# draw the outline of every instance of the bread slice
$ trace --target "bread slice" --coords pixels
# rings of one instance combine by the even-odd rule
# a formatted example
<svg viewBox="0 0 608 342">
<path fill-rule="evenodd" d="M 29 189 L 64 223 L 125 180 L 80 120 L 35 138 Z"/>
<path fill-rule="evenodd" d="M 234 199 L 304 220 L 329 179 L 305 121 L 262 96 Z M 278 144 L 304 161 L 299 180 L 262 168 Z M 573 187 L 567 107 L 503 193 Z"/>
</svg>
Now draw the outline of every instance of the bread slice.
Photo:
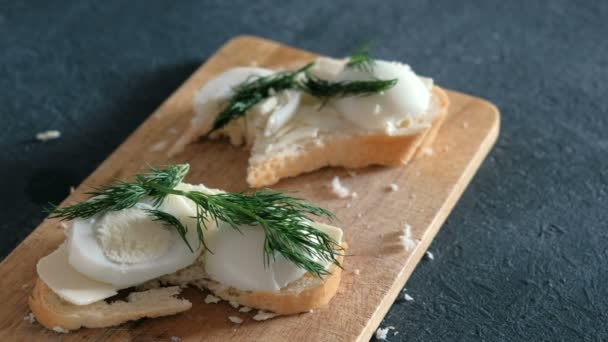
<svg viewBox="0 0 608 342">
<path fill-rule="evenodd" d="M 250 186 L 257 188 L 272 185 L 281 179 L 295 176 L 329 166 L 339 166 L 349 168 L 360 168 L 372 165 L 396 166 L 406 164 L 417 154 L 421 155 L 424 148 L 431 146 L 446 116 L 449 103 L 448 97 L 444 90 L 434 85 L 432 92 L 432 98 L 434 102 L 433 112 L 427 114 L 433 116 L 430 127 L 419 130 L 410 135 L 356 135 L 328 134 L 321 136 L 315 141 L 309 141 L 297 147 L 297 153 L 281 154 L 260 158 L 259 156 L 250 158 L 247 174 L 247 181 Z"/>
<path fill-rule="evenodd" d="M 145 283 L 137 287 L 135 292 L 130 293 L 124 302 L 119 300 L 109 303 L 102 301 L 87 305 L 75 305 L 63 300 L 50 289 L 41 279 L 37 279 L 35 286 L 29 300 L 30 309 L 38 321 L 47 328 L 60 332 L 75 330 L 82 327 L 95 328 L 114 326 L 133 320 L 173 315 L 190 309 L 192 305 L 188 300 L 176 297 L 184 286 L 195 286 L 203 290 L 208 290 L 224 300 L 236 302 L 240 305 L 272 312 L 281 315 L 292 314 L 309 311 L 327 304 L 336 293 L 340 283 L 342 268 L 335 265 L 329 267 L 330 274 L 320 277 L 316 277 L 308 273 L 278 292 L 262 291 L 243 291 L 223 285 L 210 279 L 205 272 L 203 255 L 194 264 L 176 272 Z M 343 255 L 338 255 L 337 260 L 343 266 Z M 342 242 L 342 248 L 346 250 L 347 244 Z"/>
<path fill-rule="evenodd" d="M 111 303 L 101 301 L 87 305 L 74 305 L 63 300 L 52 291 L 41 279 L 37 279 L 35 286 L 29 300 L 29 306 L 37 321 L 47 328 L 60 332 L 65 332 L 83 327 L 94 328 L 108 327 L 147 317 L 151 318 L 172 315 L 188 310 L 192 305 L 188 300 L 177 298 L 181 290 L 179 286 L 166 287 L 131 293 L 127 296 L 126 301 L 119 300 Z"/>
<path fill-rule="evenodd" d="M 195 282 L 197 286 L 205 288 L 209 290 L 219 297 L 227 301 L 235 302 L 241 305 L 272 312 L 281 315 L 286 315 L 307 312 L 313 309 L 326 305 L 333 298 L 337 291 L 341 278 L 341 268 L 335 265 L 331 265 L 329 269 L 331 273 L 327 276 L 317 277 L 309 273 L 277 292 L 263 291 L 244 291 L 223 285 L 215 281 L 209 279 L 203 278 Z M 343 256 L 338 256 L 337 259 L 341 265 L 343 261 Z M 346 243 L 341 246 L 346 249 Z"/>
</svg>

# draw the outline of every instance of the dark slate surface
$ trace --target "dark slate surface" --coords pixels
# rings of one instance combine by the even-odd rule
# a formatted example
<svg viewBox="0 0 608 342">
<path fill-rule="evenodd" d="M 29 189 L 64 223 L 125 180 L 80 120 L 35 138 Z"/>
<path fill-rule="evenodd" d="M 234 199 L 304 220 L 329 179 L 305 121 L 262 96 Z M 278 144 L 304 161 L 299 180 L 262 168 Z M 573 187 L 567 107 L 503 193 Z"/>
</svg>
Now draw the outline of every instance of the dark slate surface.
<svg viewBox="0 0 608 342">
<path fill-rule="evenodd" d="M 185 1 L 173 4 L 167 1 L 34 1 L 26 2 L 2 0 L 0 6 L 0 189 L 1 241 L 0 255 L 5 256 L 44 218 L 40 208 L 48 201 L 57 202 L 67 195 L 69 186 L 80 182 L 213 51 L 229 38 L 246 32 L 329 55 L 345 55 L 363 41 L 372 40 L 378 57 L 407 61 L 421 74 L 432 75 L 441 85 L 487 98 L 502 110 L 502 131 L 498 143 L 430 248 L 436 260 L 421 263 L 406 286 L 414 302 L 397 301 L 381 326 L 395 326 L 398 335 L 389 334 L 389 340 L 426 341 L 472 340 L 504 341 L 541 340 L 598 340 L 608 337 L 606 322 L 608 306 L 608 158 L 608 101 L 608 19 L 607 1 L 479 1 L 474 4 L 460 1 L 300 1 L 277 9 L 270 1 L 257 2 Z M 54 128 L 63 131 L 62 139 L 41 144 L 32 139 L 36 132 Z"/>
</svg>

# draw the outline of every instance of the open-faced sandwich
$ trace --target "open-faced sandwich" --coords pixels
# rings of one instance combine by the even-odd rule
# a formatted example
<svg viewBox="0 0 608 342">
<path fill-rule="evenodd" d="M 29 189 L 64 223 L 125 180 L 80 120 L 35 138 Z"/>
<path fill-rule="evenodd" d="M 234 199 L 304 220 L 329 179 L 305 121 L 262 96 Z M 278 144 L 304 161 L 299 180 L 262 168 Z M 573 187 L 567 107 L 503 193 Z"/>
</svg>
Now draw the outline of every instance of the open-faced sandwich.
<svg viewBox="0 0 608 342">
<path fill-rule="evenodd" d="M 226 135 L 233 145 L 244 145 L 251 150 L 247 178 L 249 185 L 256 188 L 271 185 L 281 179 L 329 166 L 341 166 L 349 168 L 358 168 L 374 164 L 395 166 L 408 163 L 412 157 L 432 143 L 447 113 L 448 99 L 444 91 L 433 84 L 433 79 L 418 76 L 407 64 L 372 59 L 363 52 L 346 59 L 320 58 L 293 71 L 278 71 L 257 67 L 239 67 L 227 70 L 205 84 L 196 94 L 193 101 L 194 116 L 188 129 L 171 150 L 172 155 L 179 152 L 187 143 L 201 137 L 215 138 Z"/>
<path fill-rule="evenodd" d="M 225 192 L 182 182 L 189 169 L 188 163 L 160 169 L 151 169 L 148 173 L 139 175 L 131 182 L 119 182 L 93 191 L 88 200 L 67 207 L 54 209 L 51 216 L 71 221 L 66 231 L 66 241 L 53 252 L 40 260 L 37 266 L 38 278 L 29 302 L 33 315 L 43 326 L 61 332 L 87 327 L 107 327 L 142 318 L 172 315 L 192 308 L 190 301 L 177 297 L 182 286 L 192 285 L 213 292 L 216 296 L 244 306 L 282 314 L 305 312 L 328 303 L 336 292 L 340 281 L 344 244 L 341 229 L 313 221 L 307 216 L 332 217 L 329 212 L 302 200 L 269 190 L 263 190 L 250 194 Z M 119 291 L 129 293 L 124 300 L 117 296 Z"/>
</svg>

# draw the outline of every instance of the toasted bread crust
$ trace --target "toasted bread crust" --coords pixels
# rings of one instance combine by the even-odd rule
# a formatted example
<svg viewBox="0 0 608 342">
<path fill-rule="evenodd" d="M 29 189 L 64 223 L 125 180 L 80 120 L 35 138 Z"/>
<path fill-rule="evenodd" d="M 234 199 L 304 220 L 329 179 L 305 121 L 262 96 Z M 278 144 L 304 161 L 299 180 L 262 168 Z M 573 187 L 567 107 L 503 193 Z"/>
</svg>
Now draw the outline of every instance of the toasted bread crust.
<svg viewBox="0 0 608 342">
<path fill-rule="evenodd" d="M 247 181 L 250 186 L 257 188 L 272 185 L 281 179 L 295 176 L 329 166 L 339 166 L 349 168 L 360 168 L 371 165 L 377 165 L 396 166 L 408 163 L 418 151 L 422 152 L 422 147 L 430 147 L 446 117 L 449 104 L 449 100 L 444 90 L 436 86 L 433 89 L 433 96 L 438 100 L 439 108 L 434 117 L 431 127 L 418 133 L 406 136 L 390 136 L 386 135 L 364 136 L 337 135 L 324 139 L 323 144 L 307 143 L 298 154 L 282 155 L 255 163 L 250 162 L 247 174 Z"/>
<path fill-rule="evenodd" d="M 249 307 L 266 310 L 281 315 L 286 315 L 307 312 L 327 304 L 333 298 L 336 293 L 340 283 L 342 269 L 336 265 L 332 265 L 329 270 L 331 274 L 320 278 L 308 273 L 279 292 L 259 291 L 243 291 L 222 285 L 214 281 L 205 279 L 200 281 L 202 285 L 224 300 L 235 301 L 242 305 Z M 338 256 L 338 261 L 342 266 L 343 260 L 343 256 Z M 347 245 L 343 243 L 343 248 L 346 249 Z"/>
<path fill-rule="evenodd" d="M 104 301 L 100 301 L 92 304 L 80 306 L 65 302 L 54 293 L 42 280 L 38 278 L 28 302 L 31 310 L 39 323 L 49 329 L 75 330 L 82 327 L 97 328 L 113 326 L 146 317 L 158 317 L 176 314 L 190 309 L 192 305 L 189 301 L 174 297 L 180 292 L 180 288 L 176 286 L 131 293 L 125 301 L 119 301 L 109 304 Z"/>
</svg>

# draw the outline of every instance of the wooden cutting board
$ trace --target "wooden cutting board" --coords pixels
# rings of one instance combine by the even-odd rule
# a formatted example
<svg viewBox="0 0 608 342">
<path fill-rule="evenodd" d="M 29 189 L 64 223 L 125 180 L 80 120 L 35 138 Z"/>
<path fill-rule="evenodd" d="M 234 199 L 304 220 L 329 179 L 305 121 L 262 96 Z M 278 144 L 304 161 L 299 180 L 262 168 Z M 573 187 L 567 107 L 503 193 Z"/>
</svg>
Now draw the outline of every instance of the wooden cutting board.
<svg viewBox="0 0 608 342">
<path fill-rule="evenodd" d="M 394 168 L 372 167 L 352 172 L 339 168 L 328 168 L 281 182 L 272 188 L 298 191 L 298 196 L 306 198 L 335 213 L 350 245 L 339 292 L 328 306 L 310 313 L 257 322 L 252 319 L 254 313 L 239 313 L 226 303 L 208 304 L 203 303 L 204 294 L 189 288 L 183 294 L 194 303 L 190 311 L 171 317 L 143 320 L 108 329 L 82 329 L 68 335 L 58 334 L 23 319 L 29 312 L 27 302 L 35 277 L 35 262 L 57 247 L 64 240 L 63 231 L 56 220 L 46 220 L 19 245 L 0 265 L 0 340 L 44 341 L 51 340 L 79 341 L 108 340 L 169 341 L 173 335 L 183 340 L 284 341 L 366 341 L 371 337 L 408 278 L 496 140 L 499 129 L 499 114 L 495 106 L 484 100 L 448 90 L 451 103 L 448 117 L 434 144 L 432 155 L 423 156 L 407 166 Z M 83 193 L 92 186 L 98 186 L 116 178 L 127 178 L 145 169 L 145 164 L 161 165 L 171 162 L 190 162 L 192 167 L 186 181 L 234 191 L 247 190 L 245 179 L 248 152 L 223 142 L 192 143 L 180 154 L 172 158 L 167 157 L 166 150 L 187 126 L 192 115 L 191 103 L 194 92 L 217 73 L 232 67 L 256 64 L 267 68 L 308 61 L 314 58 L 314 54 L 255 37 L 241 36 L 229 41 L 199 69 L 108 158 L 66 199 L 67 203 L 84 198 Z M 345 185 L 358 193 L 357 199 L 336 199 L 326 187 L 337 174 Z M 411 224 L 413 238 L 419 241 L 414 250 L 406 251 L 401 247 L 399 238 L 405 224 Z M 243 324 L 235 325 L 227 320 L 232 315 L 244 318 Z M 392 183 L 398 184 L 399 191 L 389 192 L 386 187 Z"/>
</svg>

